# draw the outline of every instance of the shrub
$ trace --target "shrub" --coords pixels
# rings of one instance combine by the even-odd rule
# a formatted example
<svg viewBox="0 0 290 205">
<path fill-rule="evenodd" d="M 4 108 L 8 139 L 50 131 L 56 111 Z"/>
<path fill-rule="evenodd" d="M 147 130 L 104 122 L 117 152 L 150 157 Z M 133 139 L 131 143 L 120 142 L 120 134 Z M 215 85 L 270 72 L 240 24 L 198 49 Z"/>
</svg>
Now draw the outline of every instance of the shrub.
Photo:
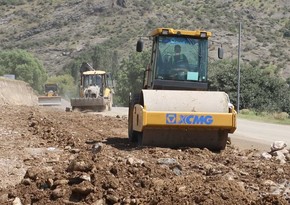
<svg viewBox="0 0 290 205">
<path fill-rule="evenodd" d="M 274 119 L 283 120 L 285 120 L 289 118 L 289 114 L 285 112 L 281 112 L 279 113 L 274 113 L 273 115 Z"/>
<path fill-rule="evenodd" d="M 240 110 L 240 113 L 246 115 L 255 115 L 257 114 L 253 111 L 249 109 L 244 109 Z"/>
<path fill-rule="evenodd" d="M 42 62 L 41 62 L 30 53 L 24 50 L 18 49 L 14 49 L 16 50 L 5 50 L 0 52 L 0 67 L 3 73 L 14 74 L 18 80 L 22 80 L 30 84 L 31 87 L 37 91 L 40 92 L 42 91 L 42 86 L 45 81 L 46 81 L 47 77 L 46 72 L 43 66 Z"/>
</svg>

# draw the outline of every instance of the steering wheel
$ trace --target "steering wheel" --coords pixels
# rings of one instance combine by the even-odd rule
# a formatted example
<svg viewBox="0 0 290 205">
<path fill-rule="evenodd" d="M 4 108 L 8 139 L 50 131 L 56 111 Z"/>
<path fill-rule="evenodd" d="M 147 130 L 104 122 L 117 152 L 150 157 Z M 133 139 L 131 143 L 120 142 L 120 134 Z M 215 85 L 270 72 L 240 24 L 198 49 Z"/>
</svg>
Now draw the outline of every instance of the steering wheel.
<svg viewBox="0 0 290 205">
<path fill-rule="evenodd" d="M 181 59 L 182 60 L 177 60 L 179 61 L 174 62 L 173 67 L 178 68 L 188 68 L 188 63 L 185 61 Z"/>
<path fill-rule="evenodd" d="M 183 68 L 177 67 L 179 68 L 175 68 L 171 69 L 171 72 L 174 73 L 187 72 L 188 72 L 188 69 L 184 68 Z"/>
<path fill-rule="evenodd" d="M 185 80 L 186 80 L 187 76 L 188 69 L 184 68 L 173 68 L 175 69 L 171 69 L 170 72 L 170 76 L 172 79 Z"/>
<path fill-rule="evenodd" d="M 162 58 L 164 63 L 169 63 L 171 56 L 171 55 L 167 53 L 163 55 Z"/>
</svg>

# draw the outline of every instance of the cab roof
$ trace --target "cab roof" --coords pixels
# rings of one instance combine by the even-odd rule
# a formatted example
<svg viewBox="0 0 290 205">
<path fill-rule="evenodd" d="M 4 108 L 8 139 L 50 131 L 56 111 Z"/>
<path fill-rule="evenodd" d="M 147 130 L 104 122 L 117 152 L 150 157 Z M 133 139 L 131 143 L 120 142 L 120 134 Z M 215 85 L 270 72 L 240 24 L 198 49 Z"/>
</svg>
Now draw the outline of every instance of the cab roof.
<svg viewBox="0 0 290 205">
<path fill-rule="evenodd" d="M 201 30 L 184 30 L 169 28 L 155 28 L 150 34 L 150 36 L 167 35 L 177 35 L 175 36 L 181 35 L 188 36 L 201 37 L 202 32 L 203 33 L 206 33 L 206 36 L 207 38 L 212 36 L 212 33 L 207 31 Z"/>
<path fill-rule="evenodd" d="M 87 71 L 83 72 L 83 75 L 102 75 L 106 73 L 105 71 L 99 70 L 96 70 L 92 71 Z"/>
</svg>

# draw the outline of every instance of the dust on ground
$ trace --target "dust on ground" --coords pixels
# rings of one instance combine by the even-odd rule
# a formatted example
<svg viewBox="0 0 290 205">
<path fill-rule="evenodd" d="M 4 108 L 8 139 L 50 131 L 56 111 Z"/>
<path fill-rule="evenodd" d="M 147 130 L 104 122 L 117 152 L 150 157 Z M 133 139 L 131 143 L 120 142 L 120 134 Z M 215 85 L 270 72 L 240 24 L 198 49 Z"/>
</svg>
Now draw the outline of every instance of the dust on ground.
<svg viewBox="0 0 290 205">
<path fill-rule="evenodd" d="M 127 117 L 113 116 L 93 115 L 89 113 L 71 112 L 47 107 L 13 105 L 2 105 L 0 111 L 0 204 L 35 204 L 74 205 L 91 204 L 95 205 L 108 204 L 227 204 L 264 204 L 289 204 L 290 183 L 290 165 L 288 160 L 285 164 L 273 157 L 266 161 L 257 150 L 240 150 L 230 145 L 218 154 L 205 149 L 190 148 L 174 149 L 151 147 L 138 147 L 134 144 L 130 144 L 127 138 Z"/>
</svg>

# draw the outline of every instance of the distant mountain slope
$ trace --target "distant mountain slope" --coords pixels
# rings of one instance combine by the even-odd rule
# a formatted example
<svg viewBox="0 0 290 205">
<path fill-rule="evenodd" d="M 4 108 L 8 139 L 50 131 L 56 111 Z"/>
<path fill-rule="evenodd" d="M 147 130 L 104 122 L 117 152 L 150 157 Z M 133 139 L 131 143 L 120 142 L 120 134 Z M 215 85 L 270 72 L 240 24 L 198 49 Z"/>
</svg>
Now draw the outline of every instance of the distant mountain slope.
<svg viewBox="0 0 290 205">
<path fill-rule="evenodd" d="M 0 8 L 0 49 L 22 48 L 32 52 L 43 61 L 50 75 L 57 73 L 68 63 L 91 46 L 101 43 L 110 38 L 115 38 L 115 47 L 122 57 L 126 57 L 134 48 L 139 35 L 147 35 L 154 27 L 170 27 L 184 29 L 204 29 L 212 31 L 214 35 L 210 42 L 211 58 L 216 58 L 216 49 L 221 43 L 225 49 L 226 58 L 237 58 L 237 45 L 238 23 L 242 22 L 243 27 L 242 34 L 242 61 L 259 61 L 263 65 L 274 65 L 281 69 L 284 77 L 290 77 L 290 0 L 278 0 L 274 1 L 268 0 L 242 0 L 236 1 L 228 0 L 127 0 L 123 7 L 117 5 L 117 0 L 61 0 L 53 1 L 35 0 L 14 2 L 20 5 L 12 5 L 9 0 L 2 1 Z"/>
</svg>

